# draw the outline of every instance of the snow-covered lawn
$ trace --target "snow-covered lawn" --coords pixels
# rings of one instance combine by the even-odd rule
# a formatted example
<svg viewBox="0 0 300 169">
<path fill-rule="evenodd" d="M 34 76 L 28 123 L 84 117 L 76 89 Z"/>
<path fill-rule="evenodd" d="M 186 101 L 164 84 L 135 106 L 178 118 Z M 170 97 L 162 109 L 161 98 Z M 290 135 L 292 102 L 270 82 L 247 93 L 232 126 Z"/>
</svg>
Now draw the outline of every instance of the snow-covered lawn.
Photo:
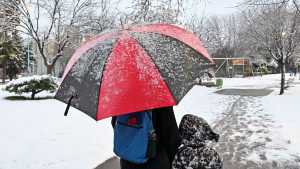
<svg viewBox="0 0 300 169">
<path fill-rule="evenodd" d="M 300 157 L 300 81 L 296 81 L 297 85 L 292 85 L 285 93 L 283 96 L 279 96 L 277 91 L 268 96 L 263 98 L 263 103 L 265 111 L 271 114 L 275 125 L 271 136 L 275 143 L 274 145 L 285 145 L 285 149 L 281 155 L 281 157 L 276 158 L 288 158 L 289 155 L 296 153 Z M 274 154 L 273 156 L 278 156 L 278 154 Z M 270 154 L 274 152 L 270 151 Z"/>
<path fill-rule="evenodd" d="M 63 115 L 66 105 L 53 99 L 47 100 L 29 101 L 12 101 L 3 99 L 8 93 L 1 91 L 0 94 L 0 153 L 1 151 L 0 166 L 1 169 L 59 169 L 67 168 L 74 169 L 92 169 L 100 163 L 113 155 L 112 151 L 112 132 L 109 120 L 105 120 L 97 123 L 82 113 L 75 109 L 70 109 L 69 116 L 65 117 Z"/>
<path fill-rule="evenodd" d="M 268 75 L 252 77 L 240 78 L 224 78 L 224 83 L 223 88 L 247 88 L 247 89 L 251 88 L 255 89 L 260 88 L 279 88 L 280 84 L 280 74 L 271 74 L 273 75 Z M 293 79 L 297 80 L 298 79 L 298 75 L 297 77 L 291 77 L 287 72 L 286 76 L 286 80 L 290 80 Z"/>
<path fill-rule="evenodd" d="M 269 88 L 274 90 L 274 92 L 268 96 L 262 98 L 262 104 L 265 112 L 269 113 L 274 121 L 273 132 L 272 130 L 271 136 L 275 143 L 276 144 L 286 144 L 285 151 L 288 156 L 290 152 L 300 154 L 300 116 L 300 81 L 299 74 L 297 77 L 289 76 L 289 74 L 286 74 L 286 79 L 291 82 L 290 87 L 286 90 L 284 95 L 278 95 L 279 92 L 280 76 L 281 75 L 277 74 L 275 75 L 271 75 L 260 77 L 249 78 L 241 79 L 225 79 L 225 88 Z M 274 154 L 274 156 L 278 156 L 278 154 Z"/>
<path fill-rule="evenodd" d="M 296 77 L 292 77 L 286 74 L 286 78 L 288 82 L 290 87 L 286 90 L 284 95 L 279 95 L 280 75 L 276 74 L 277 75 L 269 75 L 261 77 L 253 77 L 241 79 L 224 79 L 225 83 L 224 88 L 266 88 L 275 90 L 269 95 L 258 99 L 261 102 L 262 110 L 256 110 L 261 108 L 253 107 L 249 109 L 248 108 L 248 112 L 254 111 L 263 112 L 262 115 L 266 115 L 268 120 L 272 123 L 269 127 L 269 133 L 267 134 L 266 149 L 266 155 L 268 158 L 268 160 L 288 160 L 295 155 L 300 156 L 300 131 L 299 133 L 300 125 L 300 101 L 300 84 L 299 75 Z M 252 135 L 252 138 L 248 138 L 253 142 L 259 142 L 259 139 L 266 139 L 264 133 Z M 259 154 L 255 153 L 248 158 L 254 160 L 260 159 Z M 257 129 L 262 126 L 255 126 L 250 124 L 249 127 L 253 130 Z M 252 121 L 257 120 L 257 116 L 251 116 Z M 264 137 L 259 137 L 263 135 Z"/>
<path fill-rule="evenodd" d="M 0 90 L 0 150 L 1 154 L 0 163 L 0 169 L 61 169 L 65 168 L 74 169 L 91 169 L 107 159 L 113 156 L 112 147 L 113 140 L 112 129 L 110 125 L 110 119 L 96 122 L 76 109 L 71 108 L 67 117 L 63 116 L 66 105 L 53 99 L 32 101 L 28 100 L 24 101 L 14 101 L 3 99 L 11 94 L 4 91 Z M 278 89 L 269 96 L 263 98 L 263 104 L 265 109 L 272 114 L 277 125 L 273 135 L 277 133 L 291 140 L 290 148 L 295 152 L 300 152 L 300 137 L 299 133 L 300 125 L 300 111 L 298 102 L 300 95 L 300 86 L 296 85 L 288 89 L 285 96 L 278 96 Z M 193 113 L 205 118 L 212 126 L 220 118 L 222 112 L 226 111 L 231 104 L 236 100 L 237 96 L 227 96 L 213 93 L 218 89 L 195 86 L 175 109 L 177 120 L 179 122 L 182 116 L 187 113 Z M 268 76 L 240 79 L 242 78 L 224 79 L 224 88 L 274 88 L 278 87 L 280 75 L 272 75 Z"/>
</svg>

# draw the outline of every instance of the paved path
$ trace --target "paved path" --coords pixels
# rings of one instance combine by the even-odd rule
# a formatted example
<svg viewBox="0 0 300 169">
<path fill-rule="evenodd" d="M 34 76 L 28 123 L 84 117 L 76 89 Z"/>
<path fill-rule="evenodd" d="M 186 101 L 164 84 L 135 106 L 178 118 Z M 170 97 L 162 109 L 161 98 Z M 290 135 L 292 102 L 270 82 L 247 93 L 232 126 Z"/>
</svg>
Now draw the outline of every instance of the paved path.
<svg viewBox="0 0 300 169">
<path fill-rule="evenodd" d="M 220 90 L 215 93 L 226 95 L 230 95 L 247 96 L 254 96 L 252 97 L 264 96 L 268 95 L 274 90 L 266 89 L 222 89 L 224 90 Z"/>
<path fill-rule="evenodd" d="M 102 164 L 95 168 L 96 169 L 120 169 L 120 163 L 118 158 L 114 157 L 112 157 L 112 158 L 106 161 Z"/>
</svg>

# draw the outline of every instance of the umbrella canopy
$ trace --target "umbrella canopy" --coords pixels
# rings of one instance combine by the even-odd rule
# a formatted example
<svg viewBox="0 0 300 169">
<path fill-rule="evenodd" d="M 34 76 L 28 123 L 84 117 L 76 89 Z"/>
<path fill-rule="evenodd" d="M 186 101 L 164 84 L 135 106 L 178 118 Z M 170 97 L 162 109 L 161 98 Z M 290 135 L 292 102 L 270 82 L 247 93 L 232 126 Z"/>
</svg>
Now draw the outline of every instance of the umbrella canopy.
<svg viewBox="0 0 300 169">
<path fill-rule="evenodd" d="M 93 118 L 99 120 L 108 117 L 157 108 L 176 105 L 191 88 L 195 83 L 195 79 L 213 63 L 206 50 L 199 39 L 193 34 L 177 26 L 166 24 L 150 24 L 148 25 L 133 26 L 123 30 L 118 30 L 104 33 L 87 42 L 77 49 L 71 58 L 67 65 L 63 76 L 63 80 L 56 94 L 55 98 L 67 104 L 70 100 L 70 105 L 84 112 Z"/>
</svg>

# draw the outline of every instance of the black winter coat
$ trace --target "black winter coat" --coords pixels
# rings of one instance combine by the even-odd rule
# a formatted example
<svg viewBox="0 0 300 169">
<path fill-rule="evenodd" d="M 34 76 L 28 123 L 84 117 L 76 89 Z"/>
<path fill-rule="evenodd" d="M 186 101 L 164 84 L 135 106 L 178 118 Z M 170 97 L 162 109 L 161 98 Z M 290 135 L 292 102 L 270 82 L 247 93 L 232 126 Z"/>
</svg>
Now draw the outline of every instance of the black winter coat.
<svg viewBox="0 0 300 169">
<path fill-rule="evenodd" d="M 221 159 L 218 153 L 213 149 L 206 145 L 207 141 L 214 140 L 217 142 L 219 139 L 219 135 L 213 131 L 209 125 L 203 118 L 195 116 L 196 115 L 186 114 L 182 119 L 179 126 L 179 129 L 182 140 L 182 145 L 176 155 L 172 165 L 174 169 L 222 169 L 223 164 Z"/>
<path fill-rule="evenodd" d="M 158 141 L 157 156 L 144 164 L 135 164 L 128 161 L 124 160 L 121 159 L 121 169 L 171 169 L 172 162 L 176 153 L 181 142 L 180 136 L 173 109 L 173 107 L 165 107 L 167 108 L 163 108 L 155 109 L 152 111 L 154 128 L 158 137 Z M 112 122 L 113 127 L 115 123 L 115 118 L 113 118 Z"/>
</svg>

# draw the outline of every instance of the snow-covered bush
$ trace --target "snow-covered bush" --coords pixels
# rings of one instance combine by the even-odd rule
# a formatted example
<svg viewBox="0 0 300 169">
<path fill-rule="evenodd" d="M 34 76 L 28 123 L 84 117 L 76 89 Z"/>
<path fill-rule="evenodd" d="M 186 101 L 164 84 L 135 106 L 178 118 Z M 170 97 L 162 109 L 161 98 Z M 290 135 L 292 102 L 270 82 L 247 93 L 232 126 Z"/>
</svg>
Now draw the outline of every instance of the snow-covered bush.
<svg viewBox="0 0 300 169">
<path fill-rule="evenodd" d="M 268 70 L 267 66 L 262 66 L 260 67 L 259 68 L 259 72 L 260 72 L 264 75 L 272 73 Z"/>
<path fill-rule="evenodd" d="M 56 78 L 49 75 L 35 75 L 33 76 L 27 77 L 23 77 L 12 81 L 7 84 L 5 88 L 8 92 L 10 92 L 18 94 L 27 93 L 31 93 L 31 99 L 34 99 L 36 94 L 37 94 L 43 91 L 55 92 L 58 86 L 56 80 Z"/>
</svg>

